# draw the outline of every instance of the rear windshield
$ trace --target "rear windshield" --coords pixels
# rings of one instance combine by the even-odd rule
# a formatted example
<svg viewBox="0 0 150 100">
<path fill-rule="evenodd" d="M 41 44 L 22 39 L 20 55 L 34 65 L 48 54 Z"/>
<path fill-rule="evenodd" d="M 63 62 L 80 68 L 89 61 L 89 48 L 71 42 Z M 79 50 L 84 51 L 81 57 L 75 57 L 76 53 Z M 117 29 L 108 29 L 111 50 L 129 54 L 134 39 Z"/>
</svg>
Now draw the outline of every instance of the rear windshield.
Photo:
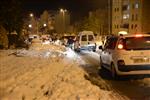
<svg viewBox="0 0 150 100">
<path fill-rule="evenodd" d="M 150 37 L 137 37 L 139 38 L 135 37 L 129 37 L 127 38 L 126 38 L 124 42 L 125 44 L 125 49 L 130 50 L 150 50 Z"/>
<path fill-rule="evenodd" d="M 93 35 L 88 35 L 88 41 L 94 41 L 94 39 Z"/>
<path fill-rule="evenodd" d="M 82 41 L 87 41 L 87 36 L 85 35 L 82 36 Z"/>
</svg>

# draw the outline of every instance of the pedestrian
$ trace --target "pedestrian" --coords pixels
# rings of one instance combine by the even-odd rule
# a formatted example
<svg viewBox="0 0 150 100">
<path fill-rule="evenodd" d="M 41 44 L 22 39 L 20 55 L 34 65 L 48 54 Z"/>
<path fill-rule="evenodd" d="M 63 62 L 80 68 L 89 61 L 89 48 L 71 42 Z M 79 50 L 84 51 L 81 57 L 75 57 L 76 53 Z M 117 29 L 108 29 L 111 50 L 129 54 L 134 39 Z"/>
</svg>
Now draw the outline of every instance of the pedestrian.
<svg viewBox="0 0 150 100">
<path fill-rule="evenodd" d="M 67 43 L 70 48 L 73 49 L 74 40 L 70 37 L 69 38 Z"/>
</svg>

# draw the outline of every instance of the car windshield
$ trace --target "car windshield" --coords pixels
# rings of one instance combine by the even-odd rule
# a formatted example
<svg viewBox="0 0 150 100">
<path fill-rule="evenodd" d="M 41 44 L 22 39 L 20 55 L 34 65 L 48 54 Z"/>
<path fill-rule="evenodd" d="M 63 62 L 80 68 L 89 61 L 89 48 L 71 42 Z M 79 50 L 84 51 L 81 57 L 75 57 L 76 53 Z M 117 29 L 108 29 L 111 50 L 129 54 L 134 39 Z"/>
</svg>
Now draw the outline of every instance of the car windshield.
<svg viewBox="0 0 150 100">
<path fill-rule="evenodd" d="M 125 48 L 128 50 L 150 50 L 150 36 L 148 37 L 137 37 L 139 38 L 135 37 L 129 37 L 125 39 Z"/>
<path fill-rule="evenodd" d="M 93 35 L 88 35 L 88 41 L 93 41 L 94 39 Z"/>
</svg>

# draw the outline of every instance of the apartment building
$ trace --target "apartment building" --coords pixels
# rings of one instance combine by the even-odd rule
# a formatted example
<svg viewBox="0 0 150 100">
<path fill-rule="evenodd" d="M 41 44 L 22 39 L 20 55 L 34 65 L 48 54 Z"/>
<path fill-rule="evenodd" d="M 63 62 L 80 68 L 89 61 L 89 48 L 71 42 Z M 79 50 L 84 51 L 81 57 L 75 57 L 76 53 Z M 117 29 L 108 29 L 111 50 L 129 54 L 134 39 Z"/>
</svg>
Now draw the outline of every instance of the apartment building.
<svg viewBox="0 0 150 100">
<path fill-rule="evenodd" d="M 150 0 L 113 0 L 112 3 L 112 24 L 111 22 L 112 27 L 110 28 L 112 28 L 112 32 L 113 34 L 117 34 L 122 31 L 124 31 L 128 33 L 129 34 L 134 34 L 144 32 L 150 32 L 150 24 L 149 26 L 150 22 Z"/>
</svg>

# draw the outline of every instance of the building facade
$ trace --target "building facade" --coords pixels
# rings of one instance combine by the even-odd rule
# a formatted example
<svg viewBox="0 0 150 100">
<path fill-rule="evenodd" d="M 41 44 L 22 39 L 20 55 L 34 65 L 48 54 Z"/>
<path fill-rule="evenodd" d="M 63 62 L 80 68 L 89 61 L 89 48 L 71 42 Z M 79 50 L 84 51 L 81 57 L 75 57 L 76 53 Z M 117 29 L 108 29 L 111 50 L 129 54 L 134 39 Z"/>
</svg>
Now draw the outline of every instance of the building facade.
<svg viewBox="0 0 150 100">
<path fill-rule="evenodd" d="M 117 34 L 122 31 L 124 31 L 130 34 L 134 34 L 144 32 L 150 32 L 150 24 L 149 26 L 150 20 L 150 15 L 149 11 L 150 7 L 150 0 L 113 0 L 112 3 L 112 32 L 113 34 Z"/>
</svg>

